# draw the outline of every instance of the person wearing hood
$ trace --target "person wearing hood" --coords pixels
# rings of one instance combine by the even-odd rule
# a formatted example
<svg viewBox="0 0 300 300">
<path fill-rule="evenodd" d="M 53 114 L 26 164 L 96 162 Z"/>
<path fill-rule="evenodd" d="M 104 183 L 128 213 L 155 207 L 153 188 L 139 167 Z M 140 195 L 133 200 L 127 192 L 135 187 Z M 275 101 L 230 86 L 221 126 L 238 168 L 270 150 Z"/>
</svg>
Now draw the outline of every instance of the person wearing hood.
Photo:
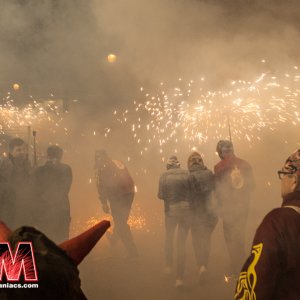
<svg viewBox="0 0 300 300">
<path fill-rule="evenodd" d="M 195 256 L 198 267 L 198 273 L 202 282 L 205 276 L 207 270 L 208 258 L 210 250 L 210 241 L 211 235 L 217 223 L 218 219 L 213 210 L 212 199 L 212 192 L 214 188 L 214 176 L 211 170 L 206 167 L 200 154 L 196 152 L 192 152 L 188 159 L 189 180 L 190 190 L 189 196 L 193 215 L 192 218 L 191 232 Z"/>
<path fill-rule="evenodd" d="M 30 242 L 32 246 L 36 270 L 37 282 L 30 282 L 38 284 L 38 288 L 0 288 L 0 300 L 20 300 L 27 299 L 38 300 L 42 299 L 47 300 L 87 300 L 81 288 L 81 283 L 79 275 L 79 271 L 77 267 L 88 254 L 104 234 L 110 226 L 110 222 L 105 219 L 79 235 L 58 245 L 48 238 L 46 235 L 32 227 L 23 226 L 12 232 L 6 224 L 0 221 L 0 243 L 9 243 L 14 253 L 20 242 Z M 16 284 L 17 281 L 10 282 L 3 275 L 8 270 L 4 269 L 1 284 Z M 20 279 L 17 284 L 30 284 L 24 279 L 25 275 L 21 272 Z"/>
<path fill-rule="evenodd" d="M 179 288 L 183 286 L 183 278 L 185 266 L 185 243 L 190 227 L 191 209 L 188 197 L 189 189 L 188 176 L 188 172 L 180 167 L 180 164 L 176 156 L 171 156 L 167 162 L 167 171 L 161 174 L 159 179 L 158 198 L 164 201 L 165 221 L 165 274 L 171 274 L 173 266 L 173 245 L 176 228 L 178 227 L 177 236 L 177 259 L 176 282 L 175 286 Z"/>
<path fill-rule="evenodd" d="M 36 217 L 35 215 L 36 224 L 40 230 L 44 232 L 52 239 L 56 242 L 61 242 L 69 238 L 69 230 L 71 218 L 70 213 L 69 193 L 72 182 L 72 170 L 70 166 L 61 162 L 63 155 L 63 149 L 55 145 L 47 147 L 47 160 L 45 164 L 37 168 L 34 173 L 34 180 L 36 204 Z"/>
<path fill-rule="evenodd" d="M 33 193 L 32 178 L 32 169 L 31 164 L 28 158 L 28 147 L 22 138 L 14 138 L 9 141 L 8 148 L 9 152 L 7 157 L 1 157 L 0 162 L 0 181 L 2 181 L 0 195 L 6 198 L 3 202 L 7 208 L 3 207 L 7 212 L 5 220 L 12 228 L 16 228 L 24 224 L 29 225 L 33 225 L 32 213 L 33 207 L 32 197 Z"/>
<path fill-rule="evenodd" d="M 245 234 L 251 194 L 253 192 L 255 185 L 252 169 L 249 163 L 244 160 L 239 158 L 235 155 L 232 142 L 227 140 L 220 140 L 217 145 L 217 151 L 221 160 L 214 168 L 216 188 L 215 191 L 219 213 L 219 215 L 222 219 L 224 236 L 229 255 L 232 275 L 237 275 L 245 255 Z"/>
<path fill-rule="evenodd" d="M 281 299 L 288 300 L 300 299 L 300 238 L 300 148 L 288 157 L 284 164 L 282 169 L 277 172 L 281 181 L 281 189 L 282 203 L 281 207 L 274 209 L 266 215 L 256 231 L 253 242 L 251 252 L 242 269 L 239 277 L 235 292 L 235 300 L 242 299 L 273 300 L 277 300 Z"/>
</svg>

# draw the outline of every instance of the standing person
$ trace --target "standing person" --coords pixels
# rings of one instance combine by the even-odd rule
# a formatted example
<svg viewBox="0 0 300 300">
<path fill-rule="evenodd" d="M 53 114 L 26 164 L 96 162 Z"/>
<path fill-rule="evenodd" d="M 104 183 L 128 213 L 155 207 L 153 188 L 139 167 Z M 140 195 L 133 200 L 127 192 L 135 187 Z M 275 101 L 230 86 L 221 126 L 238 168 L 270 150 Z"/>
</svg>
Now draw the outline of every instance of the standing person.
<svg viewBox="0 0 300 300">
<path fill-rule="evenodd" d="M 190 192 L 189 196 L 193 215 L 192 220 L 191 230 L 193 245 L 200 278 L 202 282 L 206 274 L 211 242 L 211 235 L 217 223 L 218 219 L 213 210 L 212 201 L 212 192 L 214 188 L 214 176 L 211 170 L 206 167 L 201 156 L 198 152 L 192 152 L 188 159 L 188 163 Z"/>
<path fill-rule="evenodd" d="M 253 241 L 251 253 L 242 268 L 236 288 L 235 299 L 277 300 L 281 299 L 288 300 L 300 299 L 300 238 L 300 148 L 286 159 L 284 166 L 278 173 L 281 183 L 282 204 L 280 208 L 275 208 L 265 216 L 257 230 Z"/>
<path fill-rule="evenodd" d="M 221 160 L 214 168 L 216 184 L 216 196 L 219 208 L 220 216 L 223 221 L 223 228 L 225 241 L 228 249 L 231 267 L 231 272 L 236 275 L 239 271 L 240 265 L 244 258 L 245 252 L 245 234 L 251 193 L 254 189 L 255 186 L 252 169 L 249 163 L 235 156 L 232 142 L 227 140 L 220 140 L 217 145 L 217 151 Z"/>
<path fill-rule="evenodd" d="M 125 165 L 120 160 L 112 160 L 107 154 L 105 150 L 97 150 L 96 153 L 95 162 L 97 185 L 100 200 L 102 204 L 102 208 L 105 213 L 111 214 L 115 225 L 114 232 L 110 240 L 115 240 L 119 237 L 127 250 L 128 258 L 133 259 L 138 257 L 138 252 L 129 226 L 127 223 L 134 197 L 135 191 L 135 187 L 134 182 Z"/>
<path fill-rule="evenodd" d="M 0 161 L 0 175 L 2 179 L 1 192 L 5 194 L 6 199 L 10 198 L 10 200 L 4 200 L 6 207 L 7 205 L 7 210 L 10 214 L 13 220 L 7 222 L 12 226 L 13 229 L 23 225 L 32 225 L 32 198 L 33 194 L 31 173 L 32 171 L 30 162 L 28 158 L 27 146 L 23 140 L 19 138 L 12 138 L 9 143 L 9 150 L 8 157 L 2 157 Z"/>
<path fill-rule="evenodd" d="M 165 220 L 165 228 L 166 232 L 165 241 L 165 264 L 166 262 L 165 272 L 170 274 L 173 264 L 173 244 L 176 228 L 178 225 L 177 244 L 177 259 L 176 282 L 176 287 L 180 287 L 183 286 L 183 278 L 185 266 L 185 244 L 190 227 L 191 209 L 188 199 L 189 188 L 188 179 L 188 172 L 180 168 L 180 164 L 176 156 L 171 156 L 168 160 L 166 168 L 168 169 L 160 176 L 159 183 L 158 198 L 164 200 Z"/>
<path fill-rule="evenodd" d="M 72 170 L 70 166 L 61 162 L 63 155 L 63 150 L 58 146 L 54 145 L 47 148 L 47 162 L 42 166 L 38 167 L 34 173 L 36 197 L 36 203 L 37 221 L 38 227 L 48 235 L 52 239 L 56 242 L 61 242 L 69 238 L 69 230 L 71 218 L 70 215 L 70 207 L 68 195 L 72 184 Z"/>
</svg>

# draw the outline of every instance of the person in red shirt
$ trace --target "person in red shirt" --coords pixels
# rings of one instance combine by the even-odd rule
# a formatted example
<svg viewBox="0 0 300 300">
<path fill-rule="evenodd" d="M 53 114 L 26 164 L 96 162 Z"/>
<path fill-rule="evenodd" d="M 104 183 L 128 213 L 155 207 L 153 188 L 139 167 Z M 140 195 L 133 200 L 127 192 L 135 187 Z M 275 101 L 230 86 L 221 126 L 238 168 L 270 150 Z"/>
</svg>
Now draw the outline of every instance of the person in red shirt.
<svg viewBox="0 0 300 300">
<path fill-rule="evenodd" d="M 232 142 L 227 140 L 220 140 L 217 145 L 217 151 L 221 160 L 214 168 L 215 178 L 215 192 L 219 214 L 223 222 L 223 226 L 224 236 L 229 255 L 231 267 L 231 272 L 233 276 L 239 274 L 240 266 L 245 257 L 245 233 L 249 207 L 251 193 L 254 189 L 255 185 L 252 169 L 249 163 L 244 160 L 239 158 L 235 155 Z"/>
<path fill-rule="evenodd" d="M 253 241 L 251 253 L 242 268 L 236 288 L 235 295 L 235 300 L 240 299 L 273 300 L 291 300 L 300 299 L 300 214 L 300 149 L 297 149 L 286 161 L 282 169 L 278 173 L 281 183 L 281 193 L 283 201 L 281 207 L 274 209 L 266 215 L 257 230 Z"/>
<path fill-rule="evenodd" d="M 112 235 L 110 238 L 112 245 L 116 243 L 119 237 L 127 251 L 127 257 L 131 259 L 135 259 L 139 257 L 138 251 L 135 243 L 133 237 L 130 227 L 127 223 L 130 213 L 135 193 L 135 184 L 126 166 L 121 161 L 110 158 L 104 148 L 96 151 L 95 163 L 97 186 L 100 201 L 101 201 L 103 212 L 111 215 L 114 222 L 114 230 Z"/>
</svg>

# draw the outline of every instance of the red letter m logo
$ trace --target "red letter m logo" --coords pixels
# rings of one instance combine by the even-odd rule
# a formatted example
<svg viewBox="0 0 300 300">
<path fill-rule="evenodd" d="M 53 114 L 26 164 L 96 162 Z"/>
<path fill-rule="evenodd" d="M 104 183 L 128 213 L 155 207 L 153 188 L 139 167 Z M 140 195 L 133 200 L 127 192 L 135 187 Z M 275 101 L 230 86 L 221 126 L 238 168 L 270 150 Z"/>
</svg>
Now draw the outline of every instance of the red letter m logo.
<svg viewBox="0 0 300 300">
<path fill-rule="evenodd" d="M 0 243 L 0 283 L 2 280 L 4 272 L 5 273 L 7 281 L 20 281 L 21 272 L 23 271 L 25 281 L 37 281 L 37 275 L 36 268 L 33 251 L 32 244 L 31 242 L 19 242 L 16 251 L 13 257 L 9 243 Z"/>
</svg>

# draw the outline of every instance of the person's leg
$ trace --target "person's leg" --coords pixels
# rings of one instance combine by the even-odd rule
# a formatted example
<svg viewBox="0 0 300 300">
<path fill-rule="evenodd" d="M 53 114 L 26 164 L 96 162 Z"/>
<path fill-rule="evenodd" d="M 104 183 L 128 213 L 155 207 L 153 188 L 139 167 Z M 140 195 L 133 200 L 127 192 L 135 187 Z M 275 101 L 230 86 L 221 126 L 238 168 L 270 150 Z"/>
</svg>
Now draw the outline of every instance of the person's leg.
<svg viewBox="0 0 300 300">
<path fill-rule="evenodd" d="M 212 233 L 215 228 L 218 221 L 218 217 L 216 215 L 209 213 L 204 213 L 200 219 L 199 229 L 200 233 L 199 232 L 200 237 L 199 256 L 198 265 L 200 269 L 203 265 L 206 269 L 207 268 L 209 255 L 211 246 L 211 237 Z"/>
<path fill-rule="evenodd" d="M 200 252 L 201 244 L 201 230 L 200 225 L 201 227 L 200 220 L 198 214 L 193 214 L 191 222 L 191 231 L 192 241 L 196 262 L 199 268 L 202 264 L 201 257 L 201 250 Z"/>
<path fill-rule="evenodd" d="M 186 241 L 190 227 L 191 217 L 189 216 L 187 217 L 180 217 L 180 219 L 178 225 L 177 246 L 177 280 L 182 280 L 183 278 L 185 268 L 186 256 L 186 246 L 185 248 Z"/>
<path fill-rule="evenodd" d="M 170 217 L 166 212 L 165 217 L 165 261 L 166 273 L 168 273 L 171 271 L 173 264 L 173 254 L 174 250 L 173 249 L 174 241 L 174 237 L 177 224 L 177 218 L 175 217 Z"/>
<path fill-rule="evenodd" d="M 136 246 L 134 242 L 130 227 L 127 223 L 130 212 L 131 206 L 133 199 L 133 195 L 124 195 L 118 199 L 114 199 L 114 200 L 110 202 L 111 214 L 113 218 L 115 226 L 115 231 L 119 236 L 127 251 L 129 257 L 138 257 L 138 252 Z"/>
<path fill-rule="evenodd" d="M 239 274 L 240 270 L 242 266 L 241 265 L 244 259 L 245 252 L 244 247 L 245 249 L 245 237 L 246 221 L 246 217 L 236 216 L 228 216 L 223 219 L 224 236 L 228 251 L 231 265 L 231 269 L 234 274 Z"/>
</svg>

